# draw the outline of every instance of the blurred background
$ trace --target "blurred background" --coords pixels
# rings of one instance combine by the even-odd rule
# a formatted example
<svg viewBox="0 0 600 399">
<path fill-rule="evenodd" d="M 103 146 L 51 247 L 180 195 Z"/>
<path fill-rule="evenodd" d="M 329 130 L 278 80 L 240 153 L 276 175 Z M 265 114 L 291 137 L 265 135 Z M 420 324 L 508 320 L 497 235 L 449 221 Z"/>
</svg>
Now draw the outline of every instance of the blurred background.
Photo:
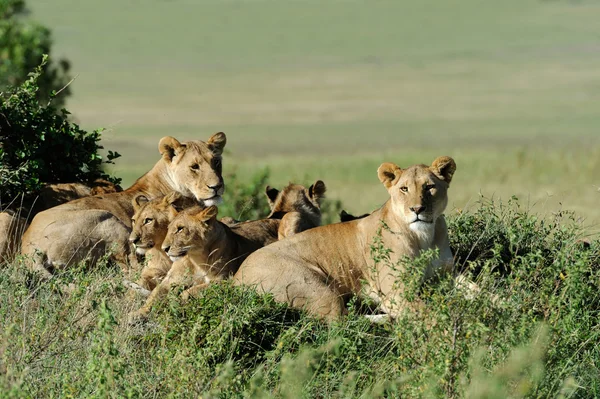
<svg viewBox="0 0 600 399">
<path fill-rule="evenodd" d="M 271 169 L 271 185 L 280 186 L 292 181 L 307 184 L 319 178 L 327 183 L 329 198 L 342 200 L 347 211 L 364 214 L 385 202 L 387 194 L 375 175 L 378 165 L 389 160 L 401 166 L 430 162 L 440 154 L 455 157 L 458 167 L 450 192 L 450 209 L 470 207 L 481 196 L 507 199 L 516 194 L 523 205 L 545 215 L 561 209 L 576 211 L 592 229 L 600 220 L 600 1 L 486 0 L 180 0 L 29 0 L 30 17 L 51 28 L 54 40 L 52 56 L 69 59 L 75 77 L 66 106 L 85 129 L 104 127 L 103 145 L 122 154 L 112 169 L 128 186 L 158 160 L 157 143 L 166 134 L 181 139 L 205 139 L 215 131 L 226 131 L 228 142 L 224 170 L 249 178 L 267 166 Z"/>
</svg>

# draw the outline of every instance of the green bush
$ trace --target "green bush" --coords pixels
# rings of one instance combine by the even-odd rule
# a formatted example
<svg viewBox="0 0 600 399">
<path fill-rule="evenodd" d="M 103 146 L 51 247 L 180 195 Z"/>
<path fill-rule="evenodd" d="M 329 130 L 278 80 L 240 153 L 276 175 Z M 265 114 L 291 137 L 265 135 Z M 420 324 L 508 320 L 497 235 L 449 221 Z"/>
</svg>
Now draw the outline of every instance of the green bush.
<svg viewBox="0 0 600 399">
<path fill-rule="evenodd" d="M 24 0 L 0 0 L 0 91 L 22 84 L 27 78 L 29 73 L 40 64 L 45 54 L 51 54 L 52 39 L 50 30 L 40 24 L 30 21 L 25 18 L 28 12 Z M 58 108 L 62 107 L 66 98 L 70 93 L 70 89 L 67 85 L 70 79 L 68 73 L 70 66 L 68 60 L 60 59 L 57 64 L 47 63 L 43 68 L 43 73 L 38 80 L 39 89 L 36 94 L 39 100 L 47 102 L 53 92 L 60 92 L 60 96 L 54 99 L 54 103 Z"/>
<path fill-rule="evenodd" d="M 111 162 L 120 155 L 109 151 L 106 162 L 98 152 L 102 148 L 99 144 L 101 130 L 87 132 L 68 120 L 69 113 L 66 109 L 57 110 L 52 102 L 42 106 L 37 100 L 38 86 L 46 60 L 45 56 L 43 61 L 23 84 L 0 95 L 0 186 L 2 190 L 0 201 L 4 205 L 23 195 L 26 204 L 31 202 L 44 183 L 79 182 L 89 183 L 98 178 L 104 178 L 118 183 L 120 179 L 112 178 L 102 171 L 103 165 Z"/>
</svg>

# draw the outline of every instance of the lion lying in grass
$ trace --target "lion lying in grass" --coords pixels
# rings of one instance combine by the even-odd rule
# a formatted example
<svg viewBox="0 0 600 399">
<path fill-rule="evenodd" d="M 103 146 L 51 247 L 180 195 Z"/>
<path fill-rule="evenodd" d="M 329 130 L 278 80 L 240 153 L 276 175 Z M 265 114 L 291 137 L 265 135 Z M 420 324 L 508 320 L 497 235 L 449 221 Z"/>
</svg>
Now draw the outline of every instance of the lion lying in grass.
<svg viewBox="0 0 600 399">
<path fill-rule="evenodd" d="M 392 163 L 383 163 L 378 170 L 378 177 L 388 191 L 390 198 L 380 209 L 365 217 L 357 220 L 314 228 L 256 251 L 245 260 L 234 277 L 234 283 L 254 286 L 259 291 L 272 293 L 276 299 L 298 308 L 304 308 L 314 315 L 329 319 L 336 319 L 345 312 L 344 298 L 350 295 L 367 295 L 376 301 L 382 310 L 390 316 L 395 317 L 409 305 L 402 297 L 402 282 L 398 280 L 399 272 L 385 262 L 375 262 L 371 255 L 371 245 L 380 234 L 381 245 L 391 250 L 390 257 L 393 265 L 405 258 L 415 259 L 423 250 L 438 249 L 440 254 L 423 272 L 423 279 L 431 277 L 439 268 L 445 271 L 452 270 L 453 258 L 449 245 L 447 227 L 443 214 L 448 202 L 447 191 L 457 166 L 451 157 L 438 157 L 431 166 L 417 165 L 403 169 Z"/>
</svg>

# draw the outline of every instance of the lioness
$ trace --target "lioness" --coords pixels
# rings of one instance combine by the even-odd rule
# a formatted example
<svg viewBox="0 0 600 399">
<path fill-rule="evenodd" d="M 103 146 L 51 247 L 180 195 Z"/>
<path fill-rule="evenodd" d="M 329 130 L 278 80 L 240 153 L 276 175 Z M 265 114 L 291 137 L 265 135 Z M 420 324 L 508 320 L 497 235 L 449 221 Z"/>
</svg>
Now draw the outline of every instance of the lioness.
<svg viewBox="0 0 600 399">
<path fill-rule="evenodd" d="M 423 272 L 425 278 L 431 277 L 436 269 L 451 270 L 453 263 L 453 257 L 450 249 L 446 224 L 443 214 L 448 202 L 447 191 L 456 168 L 454 160 L 446 156 L 435 159 L 431 166 L 417 165 L 403 169 L 392 163 L 383 163 L 378 170 L 378 177 L 389 192 L 390 198 L 381 208 L 364 218 L 343 223 L 314 228 L 268 246 L 257 251 L 248 257 L 234 276 L 234 283 L 255 286 L 259 291 L 272 293 L 276 299 L 299 308 L 305 308 L 312 314 L 329 319 L 337 318 L 346 311 L 343 296 L 366 294 L 378 302 L 382 310 L 393 318 L 408 305 L 402 298 L 402 282 L 398 281 L 398 272 L 385 262 L 374 262 L 371 258 L 371 245 L 375 237 L 380 233 L 383 246 L 391 249 L 391 261 L 395 263 L 404 257 L 415 258 L 424 250 L 435 248 L 439 249 L 439 256 Z"/>
<path fill-rule="evenodd" d="M 141 177 L 129 188 L 123 192 L 82 198 L 44 211 L 36 215 L 23 237 L 21 254 L 29 256 L 29 266 L 47 277 L 52 277 L 51 270 L 63 268 L 87 258 L 94 264 L 96 259 L 109 251 L 113 252 L 112 256 L 125 270 L 130 249 L 128 242 L 131 226 L 131 217 L 134 212 L 131 199 L 141 194 L 150 197 L 162 196 L 174 191 L 208 205 L 219 203 L 224 189 L 221 162 L 222 153 L 226 142 L 225 133 L 216 133 L 205 142 L 197 141 L 180 142 L 172 137 L 165 137 L 160 140 L 158 148 L 162 157 L 151 170 Z"/>
<path fill-rule="evenodd" d="M 168 229 L 169 224 L 181 210 L 195 205 L 195 199 L 184 197 L 179 193 L 171 192 L 165 196 L 150 200 L 142 194 L 135 197 L 132 202 L 135 213 L 132 218 L 132 231 L 128 239 L 135 248 L 137 254 L 147 256 L 147 262 L 142 271 L 138 284 L 145 289 L 151 291 L 161 282 L 173 263 L 161 248 Z"/>
<path fill-rule="evenodd" d="M 26 220 L 11 211 L 0 212 L 0 265 L 13 261 L 14 256 L 18 251 L 18 247 L 20 243 L 23 233 L 27 227 Z"/>
</svg>

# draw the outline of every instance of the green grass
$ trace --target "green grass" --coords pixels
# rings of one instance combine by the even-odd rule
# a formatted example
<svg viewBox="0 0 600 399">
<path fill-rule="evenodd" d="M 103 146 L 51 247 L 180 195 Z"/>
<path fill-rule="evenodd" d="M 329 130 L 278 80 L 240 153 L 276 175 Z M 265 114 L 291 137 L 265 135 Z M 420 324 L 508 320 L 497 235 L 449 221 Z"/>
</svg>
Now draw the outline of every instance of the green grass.
<svg viewBox="0 0 600 399">
<path fill-rule="evenodd" d="M 322 1 L 310 0 L 286 1 L 166 1 L 125 2 L 114 0 L 95 2 L 31 0 L 32 16 L 53 28 L 57 54 L 73 60 L 73 73 L 78 75 L 68 107 L 86 128 L 106 126 L 105 145 L 124 154 L 115 169 L 129 184 L 157 159 L 156 145 L 160 137 L 205 138 L 213 131 L 225 131 L 229 138 L 226 171 L 235 167 L 249 177 L 265 165 L 271 166 L 274 186 L 293 180 L 325 180 L 330 198 L 341 199 L 352 212 L 366 212 L 380 205 L 386 195 L 376 179 L 376 166 L 387 160 L 403 165 L 431 162 L 438 155 L 454 155 L 459 166 L 450 196 L 455 207 L 463 208 L 481 192 L 506 199 L 515 194 L 539 206 L 539 212 L 574 209 L 593 227 L 600 222 L 599 192 L 600 114 L 600 53 L 598 49 L 600 5 L 594 1 L 473 0 L 433 1 Z"/>
<path fill-rule="evenodd" d="M 94 271 L 82 269 L 63 272 L 50 282 L 40 282 L 17 263 L 0 267 L 0 392 L 1 397 L 195 397 L 298 398 L 302 397 L 363 398 L 400 397 L 456 398 L 593 397 L 600 395 L 599 309 L 600 241 L 594 240 L 587 245 L 579 240 L 582 230 L 569 215 L 543 220 L 527 212 L 523 204 L 482 201 L 476 211 L 451 214 L 449 218 L 451 245 L 459 268 L 478 283 L 482 291 L 469 300 L 444 276 L 435 284 L 418 288 L 427 255 L 408 264 L 402 278 L 406 299 L 423 298 L 426 310 L 420 314 L 405 313 L 393 324 L 373 325 L 362 316 L 366 309 L 352 300 L 348 317 L 328 325 L 252 291 L 217 283 L 183 306 L 175 294 L 154 309 L 146 326 L 128 327 L 127 314 L 142 303 L 124 292 L 118 270 L 102 264 Z M 72 282 L 72 291 L 61 293 L 60 286 Z M 382 262 L 386 252 L 373 252 Z"/>
</svg>

